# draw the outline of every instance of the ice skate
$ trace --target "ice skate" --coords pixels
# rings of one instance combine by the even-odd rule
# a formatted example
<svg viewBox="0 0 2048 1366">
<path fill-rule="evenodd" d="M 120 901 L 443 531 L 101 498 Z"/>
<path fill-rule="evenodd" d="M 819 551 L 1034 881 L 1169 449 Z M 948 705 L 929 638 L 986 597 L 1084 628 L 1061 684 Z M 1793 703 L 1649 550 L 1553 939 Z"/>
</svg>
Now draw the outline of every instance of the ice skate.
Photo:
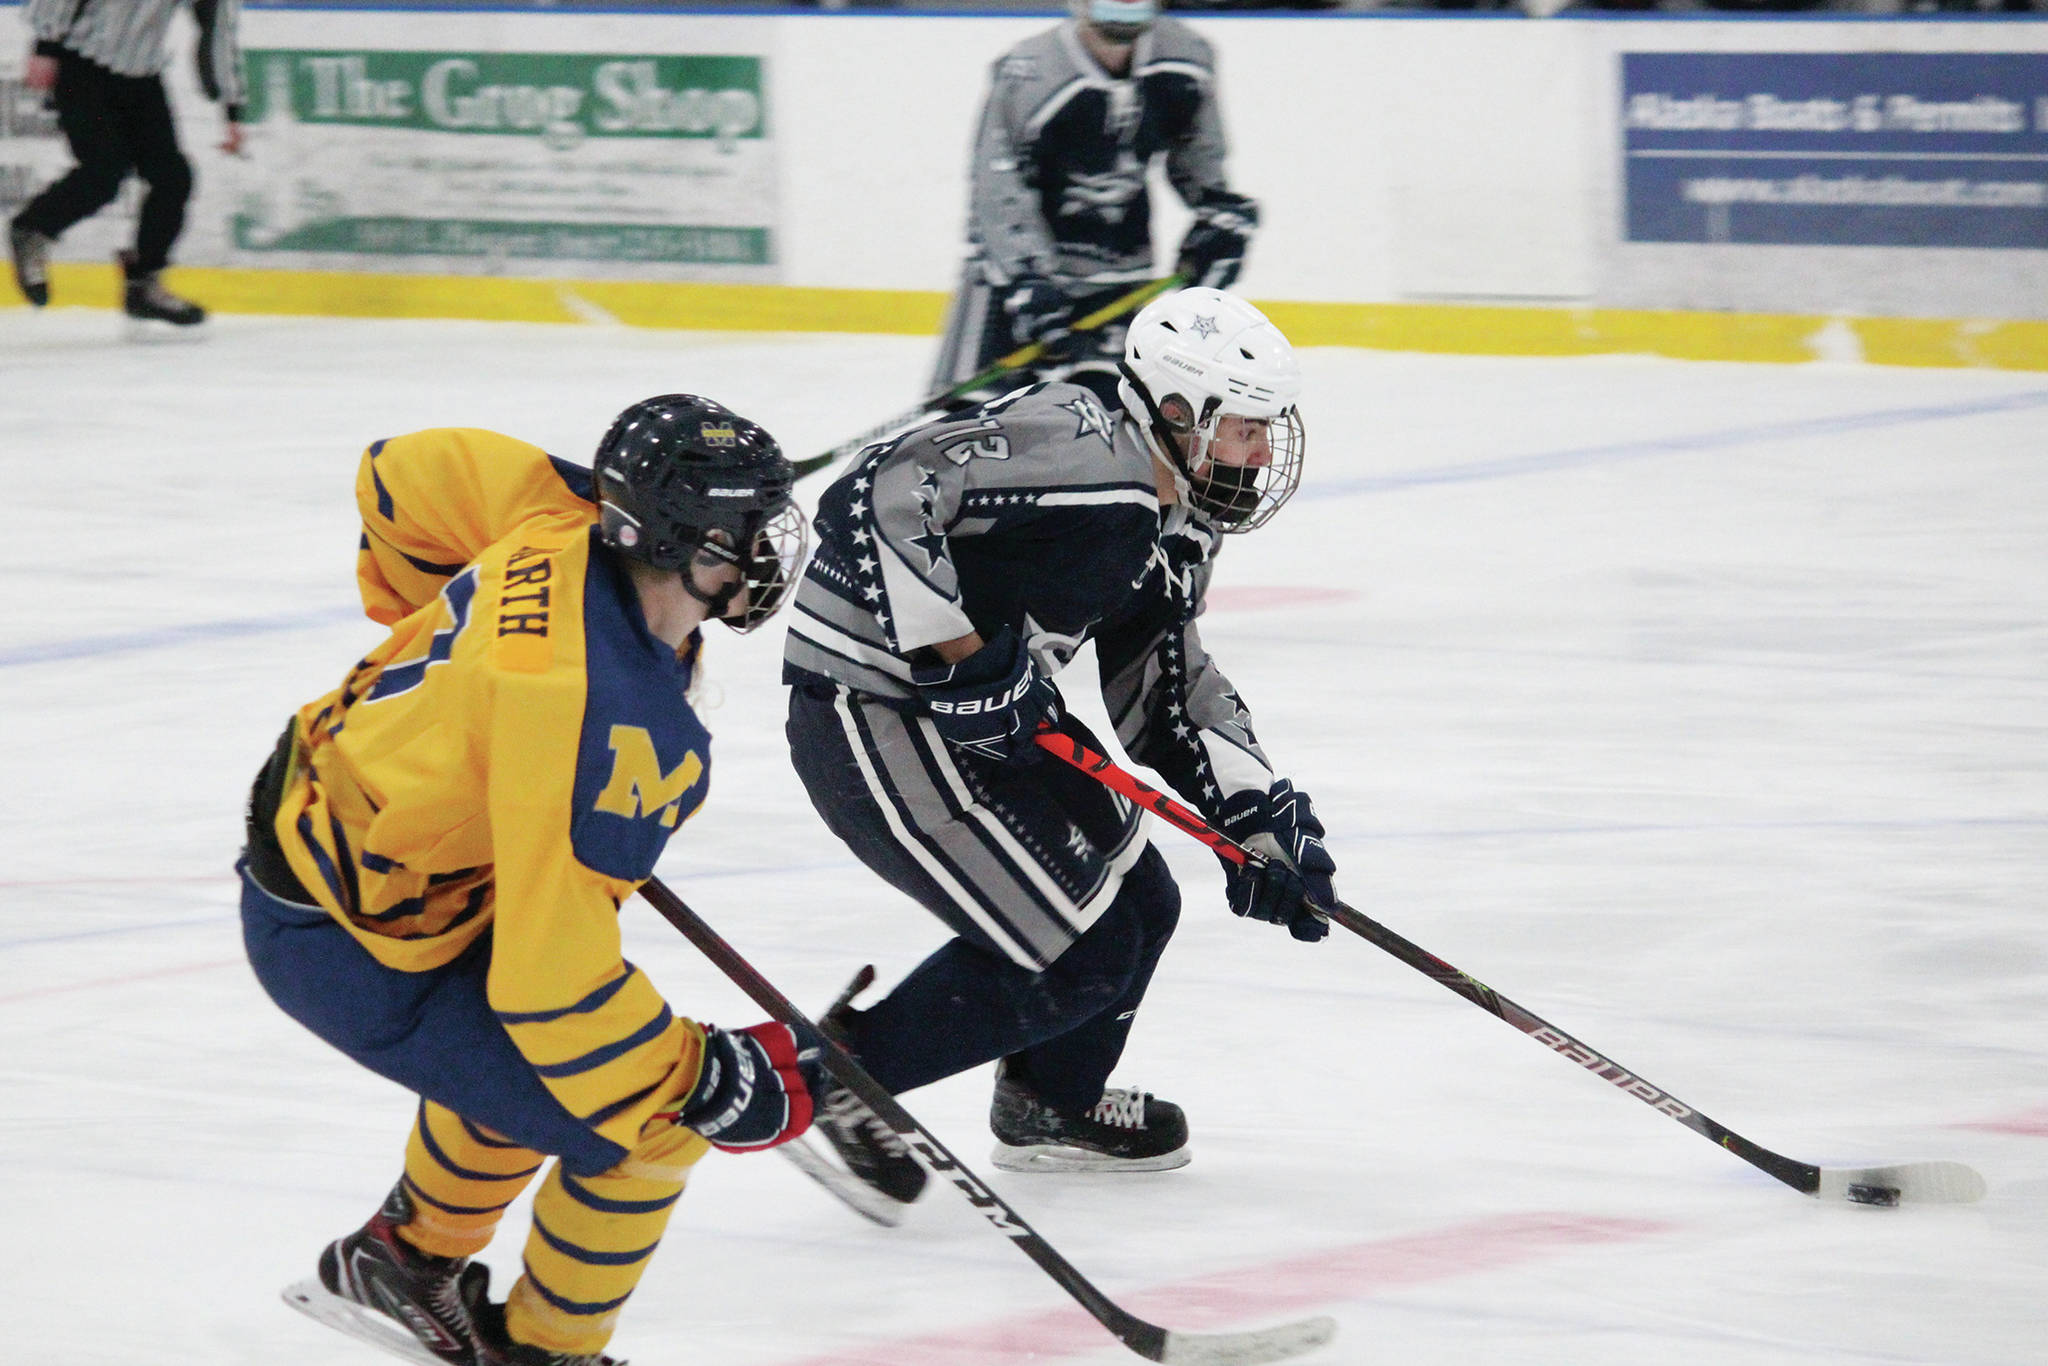
<svg viewBox="0 0 2048 1366">
<path fill-rule="evenodd" d="M 10 224 L 8 231 L 9 246 L 14 275 L 18 288 L 31 305 L 40 308 L 48 303 L 48 258 L 52 239 L 42 233 Z"/>
<path fill-rule="evenodd" d="M 813 1126 L 855 1177 L 898 1204 L 908 1205 L 921 1197 L 928 1175 L 901 1138 L 847 1087 L 832 1077 L 817 1100 Z M 850 1036 L 853 1011 L 851 999 L 873 981 L 873 968 L 864 968 L 817 1023 L 827 1038 L 844 1049 Z"/>
<path fill-rule="evenodd" d="M 133 255 L 124 251 L 117 256 L 124 278 L 123 311 L 130 318 L 144 323 L 161 322 L 180 328 L 192 327 L 204 321 L 207 315 L 202 307 L 169 291 L 161 284 L 158 271 L 138 271 Z"/>
<path fill-rule="evenodd" d="M 465 1258 L 436 1257 L 411 1246 L 397 1231 L 413 1217 L 414 1206 L 401 1183 L 363 1228 L 329 1245 L 321 1254 L 316 1277 L 290 1286 L 283 1293 L 288 1304 L 320 1322 L 396 1356 L 428 1366 L 477 1366 L 475 1318 L 480 1306 L 487 1306 L 488 1268 Z"/>
<path fill-rule="evenodd" d="M 474 1366 L 628 1366 L 627 1362 L 604 1353 L 572 1354 L 552 1351 L 531 1344 L 512 1342 L 505 1328 L 503 1306 L 486 1302 L 477 1306 Z"/>
<path fill-rule="evenodd" d="M 999 1071 L 989 1121 L 998 1141 L 991 1160 L 999 1169 L 1022 1172 L 1073 1171 L 1165 1171 L 1189 1164 L 1187 1121 L 1181 1107 L 1134 1088 L 1105 1090 L 1099 1103 L 1082 1113 L 1056 1111 L 1005 1067 Z"/>
</svg>

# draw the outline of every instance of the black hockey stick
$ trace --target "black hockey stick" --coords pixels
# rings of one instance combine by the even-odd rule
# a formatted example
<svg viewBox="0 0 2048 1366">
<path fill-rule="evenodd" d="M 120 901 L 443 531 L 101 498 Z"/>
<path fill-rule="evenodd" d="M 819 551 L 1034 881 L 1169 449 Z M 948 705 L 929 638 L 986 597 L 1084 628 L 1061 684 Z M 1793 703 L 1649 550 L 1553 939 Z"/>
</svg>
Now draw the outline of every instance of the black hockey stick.
<svg viewBox="0 0 2048 1366">
<path fill-rule="evenodd" d="M 1334 1321 L 1324 1316 L 1242 1333 L 1193 1334 L 1170 1331 L 1132 1315 L 1104 1295 L 911 1115 L 850 1056 L 817 1031 L 816 1026 L 658 878 L 649 877 L 639 893 L 771 1017 L 821 1045 L 823 1061 L 832 1074 L 899 1135 L 934 1175 L 946 1178 L 1000 1232 L 1004 1234 L 1126 1347 L 1149 1360 L 1180 1366 L 1249 1366 L 1286 1359 L 1328 1342 L 1337 1330 Z"/>
<path fill-rule="evenodd" d="M 795 476 L 799 479 L 823 469 L 876 440 L 888 437 L 942 411 L 950 401 L 968 395 L 1013 371 L 1028 367 L 1046 354 L 1050 345 L 1045 341 L 1034 341 L 1003 355 L 979 373 L 923 400 L 918 406 L 906 410 L 822 454 L 794 462 Z M 1090 333 L 1186 283 L 1186 276 L 1175 274 L 1140 285 L 1070 323 L 1066 335 Z"/>
<path fill-rule="evenodd" d="M 1315 910 L 1589 1071 L 1802 1193 L 1825 1199 L 1884 1206 L 1902 1203 L 1970 1203 L 1984 1196 L 1984 1178 L 1965 1164 L 1941 1161 L 1863 1168 L 1825 1168 L 1788 1158 L 1751 1142 L 1615 1063 L 1587 1045 L 1339 900 Z M 1074 737 L 1055 730 L 1038 734 L 1038 745 L 1194 837 L 1234 864 L 1259 868 L 1269 860 L 1208 825 L 1200 816 L 1147 784 Z"/>
</svg>

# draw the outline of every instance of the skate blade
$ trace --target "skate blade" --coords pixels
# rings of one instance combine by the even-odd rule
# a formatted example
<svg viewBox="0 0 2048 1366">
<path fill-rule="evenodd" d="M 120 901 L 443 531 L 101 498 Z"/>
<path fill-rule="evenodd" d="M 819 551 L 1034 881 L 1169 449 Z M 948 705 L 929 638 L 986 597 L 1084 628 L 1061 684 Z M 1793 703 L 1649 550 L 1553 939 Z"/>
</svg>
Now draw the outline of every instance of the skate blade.
<svg viewBox="0 0 2048 1366">
<path fill-rule="evenodd" d="M 992 1165 L 1002 1170 L 1014 1172 L 1113 1172 L 1132 1173 L 1174 1170 L 1188 1165 L 1192 1159 L 1191 1150 L 1185 1146 L 1166 1153 L 1144 1158 L 1120 1158 L 1081 1148 L 1054 1144 L 1014 1145 L 998 1142 L 991 1156 Z"/>
<path fill-rule="evenodd" d="M 204 320 L 194 324 L 176 324 L 154 319 L 141 319 L 123 314 L 123 335 L 127 342 L 139 345 L 172 345 L 189 344 L 207 340 L 210 334 L 208 322 Z"/>
<path fill-rule="evenodd" d="M 447 1360 L 432 1353 L 404 1327 L 388 1317 L 332 1293 L 315 1277 L 286 1287 L 281 1293 L 285 1303 L 318 1322 L 359 1341 L 421 1366 L 448 1366 Z"/>
<path fill-rule="evenodd" d="M 826 1156 L 807 1135 L 782 1144 L 776 1149 L 795 1166 L 861 1216 L 886 1227 L 896 1227 L 902 1223 L 908 1206 L 875 1189 Z"/>
</svg>

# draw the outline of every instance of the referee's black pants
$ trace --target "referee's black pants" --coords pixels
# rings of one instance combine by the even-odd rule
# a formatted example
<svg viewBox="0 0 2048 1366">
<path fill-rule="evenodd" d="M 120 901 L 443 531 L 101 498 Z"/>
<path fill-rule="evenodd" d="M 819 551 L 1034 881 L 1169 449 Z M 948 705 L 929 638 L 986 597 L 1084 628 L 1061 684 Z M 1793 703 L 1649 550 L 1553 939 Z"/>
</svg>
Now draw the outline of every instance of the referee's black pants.
<svg viewBox="0 0 2048 1366">
<path fill-rule="evenodd" d="M 149 186 L 141 208 L 134 250 L 136 273 L 147 275 L 163 268 L 182 229 L 193 182 L 191 165 L 178 146 L 171 109 L 160 76 L 122 76 L 68 50 L 60 55 L 54 96 L 58 120 L 79 165 L 32 200 L 15 218 L 15 225 L 53 238 L 113 202 L 128 174 L 136 174 Z"/>
</svg>

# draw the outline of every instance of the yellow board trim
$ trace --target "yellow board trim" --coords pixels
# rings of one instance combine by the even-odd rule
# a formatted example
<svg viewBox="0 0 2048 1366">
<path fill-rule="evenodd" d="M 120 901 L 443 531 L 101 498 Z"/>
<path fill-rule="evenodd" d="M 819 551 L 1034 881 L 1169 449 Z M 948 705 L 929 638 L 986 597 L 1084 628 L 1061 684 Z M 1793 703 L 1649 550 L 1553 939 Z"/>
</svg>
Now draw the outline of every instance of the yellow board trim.
<svg viewBox="0 0 2048 1366">
<path fill-rule="evenodd" d="M 1297 346 L 1341 346 L 1410 352 L 1531 356 L 1645 354 L 1681 359 L 1787 363 L 1854 359 L 1894 365 L 2048 371 L 2048 320 L 1826 317 L 1811 315 L 1522 306 L 1261 301 L 1261 306 Z M 828 332 L 933 335 L 942 325 L 946 296 L 936 292 L 713 284 L 198 268 L 171 270 L 173 285 L 219 312 L 381 318 L 445 318 L 552 323 L 614 323 L 637 327 L 760 332 Z M 113 269 L 61 262 L 51 264 L 52 293 L 59 303 L 111 308 L 119 301 Z M 21 301 L 9 282 L 0 288 L 0 303 Z"/>
</svg>

